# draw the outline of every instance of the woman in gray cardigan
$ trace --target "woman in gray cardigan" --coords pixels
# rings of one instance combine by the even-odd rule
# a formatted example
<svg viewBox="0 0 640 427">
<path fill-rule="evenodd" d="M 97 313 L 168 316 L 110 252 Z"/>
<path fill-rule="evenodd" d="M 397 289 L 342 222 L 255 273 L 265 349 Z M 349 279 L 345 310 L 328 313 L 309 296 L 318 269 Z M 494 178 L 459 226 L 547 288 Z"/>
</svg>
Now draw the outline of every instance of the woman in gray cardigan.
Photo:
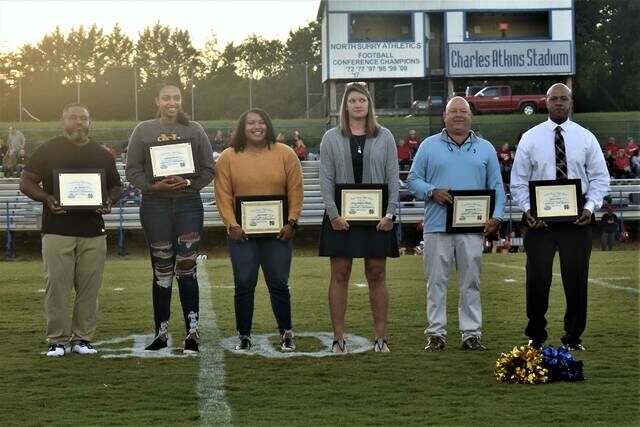
<svg viewBox="0 0 640 427">
<path fill-rule="evenodd" d="M 333 333 L 332 353 L 346 353 L 347 349 L 344 333 L 349 279 L 354 258 L 364 258 L 366 276 L 369 288 L 369 297 L 374 319 L 375 339 L 374 352 L 389 352 L 386 334 L 386 327 L 388 304 L 388 292 L 386 284 L 386 257 L 398 257 L 398 244 L 394 227 L 399 188 L 399 174 L 396 145 L 391 132 L 377 123 L 371 97 L 364 83 L 348 83 L 341 104 L 339 126 L 326 132 L 320 145 L 320 183 L 325 209 L 320 240 L 319 255 L 330 257 L 331 271 L 329 302 Z M 388 201 L 376 225 L 358 225 L 353 220 L 351 224 L 339 212 L 335 197 L 336 184 L 387 184 Z"/>
</svg>

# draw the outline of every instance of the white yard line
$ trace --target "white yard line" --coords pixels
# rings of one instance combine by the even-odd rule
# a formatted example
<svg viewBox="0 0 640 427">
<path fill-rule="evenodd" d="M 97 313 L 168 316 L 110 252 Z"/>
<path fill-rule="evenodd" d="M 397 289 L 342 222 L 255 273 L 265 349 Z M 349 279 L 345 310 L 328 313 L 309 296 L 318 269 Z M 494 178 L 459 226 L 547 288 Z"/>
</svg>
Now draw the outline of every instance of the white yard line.
<svg viewBox="0 0 640 427">
<path fill-rule="evenodd" d="M 199 356 L 200 362 L 200 369 L 198 383 L 198 392 L 200 403 L 200 421 L 202 426 L 219 425 L 232 426 L 231 411 L 225 397 L 224 385 L 225 381 L 224 362 L 224 350 L 220 344 L 221 339 L 212 305 L 211 292 L 211 286 L 205 266 L 206 262 L 201 258 L 198 262 L 198 278 L 200 294 L 200 324 L 199 330 L 201 335 L 200 352 Z"/>
<path fill-rule="evenodd" d="M 589 278 L 588 281 L 593 284 L 606 288 L 634 293 L 638 294 L 640 292 L 638 288 L 634 288 L 622 286 L 615 285 L 600 279 Z M 510 265 L 506 264 L 491 262 L 483 262 L 487 265 L 491 265 L 503 268 L 516 269 L 514 270 L 526 271 L 525 267 L 517 266 Z M 561 277 L 561 273 L 553 273 L 553 276 L 557 277 Z"/>
</svg>

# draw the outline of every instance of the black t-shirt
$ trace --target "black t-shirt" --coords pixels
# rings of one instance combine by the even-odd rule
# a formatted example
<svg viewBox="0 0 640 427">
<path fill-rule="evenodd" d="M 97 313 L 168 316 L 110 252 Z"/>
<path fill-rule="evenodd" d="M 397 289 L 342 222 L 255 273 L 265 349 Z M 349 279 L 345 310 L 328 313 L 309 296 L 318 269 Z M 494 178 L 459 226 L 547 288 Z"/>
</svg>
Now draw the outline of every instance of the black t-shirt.
<svg viewBox="0 0 640 427">
<path fill-rule="evenodd" d="M 604 213 L 601 218 L 601 220 L 602 232 L 606 232 L 611 233 L 616 232 L 617 225 L 618 219 L 616 215 L 614 214 L 609 215 L 608 213 Z"/>
<path fill-rule="evenodd" d="M 53 169 L 104 169 L 107 190 L 121 185 L 120 176 L 116 168 L 114 160 L 106 150 L 93 142 L 78 146 L 64 137 L 60 136 L 46 142 L 36 151 L 26 165 L 24 169 L 39 176 L 42 180 L 42 186 L 45 192 L 54 195 Z M 101 215 L 91 211 L 81 212 L 69 212 L 55 215 L 51 213 L 46 204 L 43 202 L 42 227 L 41 232 L 45 234 L 55 234 L 79 237 L 93 237 L 105 234 L 104 222 Z"/>
<path fill-rule="evenodd" d="M 366 135 L 360 135 L 356 136 L 350 136 L 350 147 L 351 151 L 352 163 L 354 175 L 354 182 L 357 184 L 361 184 L 363 175 L 363 157 L 364 149 L 366 141 Z"/>
</svg>

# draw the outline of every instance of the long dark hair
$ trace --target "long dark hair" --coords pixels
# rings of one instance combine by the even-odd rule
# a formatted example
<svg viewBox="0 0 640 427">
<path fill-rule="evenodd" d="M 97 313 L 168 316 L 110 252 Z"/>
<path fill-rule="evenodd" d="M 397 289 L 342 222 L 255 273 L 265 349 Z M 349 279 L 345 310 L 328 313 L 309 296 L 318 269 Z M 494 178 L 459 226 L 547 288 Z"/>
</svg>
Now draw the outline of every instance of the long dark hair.
<svg viewBox="0 0 640 427">
<path fill-rule="evenodd" d="M 234 143 L 233 147 L 235 152 L 244 151 L 247 144 L 245 129 L 248 114 L 253 113 L 257 114 L 264 120 L 266 127 L 266 131 L 265 140 L 269 149 L 274 142 L 275 144 L 275 132 L 270 118 L 267 112 L 258 108 L 253 108 L 244 112 L 239 118 L 236 127 L 234 137 Z"/>
<path fill-rule="evenodd" d="M 182 108 L 182 104 L 181 104 L 178 111 L 177 116 L 177 122 L 185 126 L 189 126 L 190 121 L 190 117 Z M 182 97 L 182 91 L 178 85 L 174 83 L 170 82 L 164 82 L 158 85 L 156 94 L 156 98 L 159 98 L 161 90 L 167 87 L 173 87 L 177 88 L 180 92 Z M 161 118 L 161 112 L 159 108 L 156 113 L 156 118 Z"/>
</svg>

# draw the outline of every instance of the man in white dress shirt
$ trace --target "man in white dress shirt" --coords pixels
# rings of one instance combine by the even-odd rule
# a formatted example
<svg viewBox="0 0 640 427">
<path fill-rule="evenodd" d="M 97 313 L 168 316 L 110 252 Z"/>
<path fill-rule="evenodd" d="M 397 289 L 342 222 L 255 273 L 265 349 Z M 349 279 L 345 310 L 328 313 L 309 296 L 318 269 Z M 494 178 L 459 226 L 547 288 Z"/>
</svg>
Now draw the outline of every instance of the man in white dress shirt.
<svg viewBox="0 0 640 427">
<path fill-rule="evenodd" d="M 556 83 L 549 88 L 546 101 L 549 119 L 526 132 L 518 145 L 511 175 L 511 192 L 523 212 L 528 228 L 524 243 L 527 256 L 526 271 L 526 310 L 529 321 L 524 333 L 530 338 L 529 345 L 542 349 L 547 336 L 545 316 L 548 306 L 554 256 L 557 250 L 560 257 L 561 273 L 566 301 L 564 321 L 565 334 L 560 341 L 570 350 L 585 350 L 580 339 L 586 325 L 588 269 L 592 243 L 591 219 L 593 211 L 602 205 L 603 198 L 608 194 L 610 180 L 602 150 L 595 136 L 588 130 L 569 120 L 572 103 L 572 91 L 564 84 Z M 552 180 L 556 179 L 580 179 L 584 204 L 583 210 L 576 222 L 548 224 L 532 215 L 529 191 L 529 180 Z"/>
</svg>

